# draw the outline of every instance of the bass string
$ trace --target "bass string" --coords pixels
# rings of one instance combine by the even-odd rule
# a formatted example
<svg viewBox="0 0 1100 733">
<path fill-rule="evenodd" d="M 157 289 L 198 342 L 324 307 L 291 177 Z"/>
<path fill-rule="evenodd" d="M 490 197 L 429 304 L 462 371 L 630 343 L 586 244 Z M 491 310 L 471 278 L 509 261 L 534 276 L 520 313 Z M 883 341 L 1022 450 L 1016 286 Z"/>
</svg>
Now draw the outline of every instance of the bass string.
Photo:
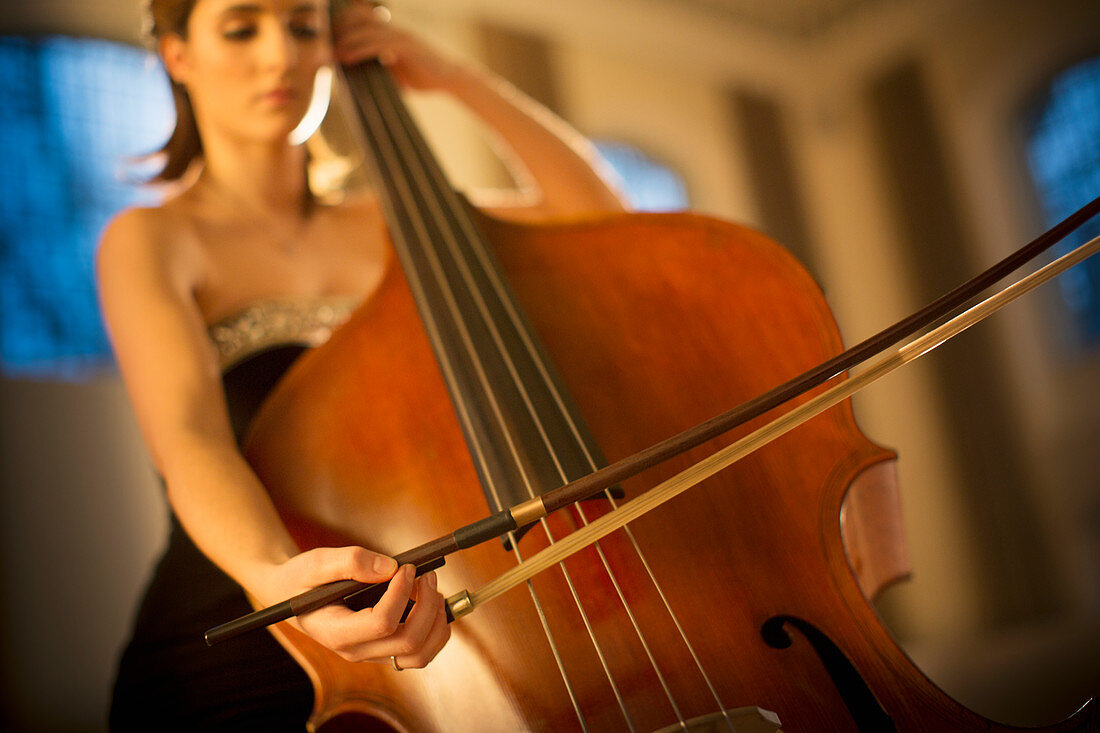
<svg viewBox="0 0 1100 733">
<path fill-rule="evenodd" d="M 452 291 L 444 275 L 437 254 L 429 247 L 425 247 L 426 251 L 438 284 L 445 297 L 447 307 L 462 337 L 462 342 L 477 371 L 482 388 L 489 397 L 496 417 L 503 427 L 504 423 L 499 406 L 496 402 L 484 370 L 468 332 L 463 323 Z M 629 718 L 621 694 L 610 675 L 605 656 L 595 637 L 590 623 L 579 600 L 579 595 L 572 579 L 563 566 L 562 570 L 579 611 L 602 664 L 612 686 L 613 692 L 629 725 Z M 531 488 L 531 482 L 518 459 L 518 451 L 509 433 L 505 429 L 504 434 L 529 494 L 533 495 Z M 402 176 L 398 179 L 404 184 L 403 192 L 405 196 L 415 196 L 416 187 L 410 185 L 406 177 Z M 518 549 L 518 543 L 513 542 L 512 547 L 518 558 L 522 563 L 522 556 Z M 387 98 L 387 95 L 376 93 L 373 96 L 376 101 Z M 393 143 L 396 148 L 405 147 L 395 136 Z M 560 653 L 555 649 L 555 656 L 559 663 L 559 670 L 564 671 L 560 662 Z M 413 160 L 406 150 L 405 161 Z M 389 129 L 401 129 L 391 122 Z M 381 116 L 385 119 L 385 110 L 379 109 Z M 545 618 L 545 614 L 541 613 L 540 603 L 540 617 Z M 544 527 L 550 537 L 549 527 Z M 492 475 L 485 473 L 490 481 Z M 420 180 L 421 183 L 427 185 L 426 181 Z M 531 592 L 535 593 L 532 586 Z"/>
<path fill-rule="evenodd" d="M 416 144 L 416 138 L 409 129 L 410 120 L 402 119 L 404 108 L 396 99 L 396 91 L 380 73 L 367 78 L 374 81 L 371 85 L 381 116 L 388 119 L 390 128 L 403 132 L 402 139 L 394 141 L 395 146 L 405 151 L 404 160 L 419 163 L 419 168 L 414 166 L 412 174 L 419 186 L 405 186 L 412 190 L 434 190 L 436 197 L 426 196 L 428 200 L 437 204 L 431 211 L 456 262 L 461 263 L 466 279 L 467 295 L 473 295 L 489 328 L 493 332 L 500 355 L 508 364 L 514 379 L 518 376 L 497 331 L 489 317 L 479 290 L 470 278 L 469 268 L 457 246 L 455 228 L 447 226 L 446 215 L 438 206 L 441 191 L 450 190 L 445 184 L 441 184 L 441 172 L 431 170 L 425 162 L 424 153 Z M 535 497 L 532 482 L 524 469 L 515 443 L 510 434 L 479 356 L 462 321 L 450 284 L 446 279 L 436 253 L 429 247 L 425 247 L 438 285 L 444 293 L 448 308 L 462 337 L 462 343 L 477 372 L 481 387 L 487 396 L 529 496 Z M 622 695 L 611 673 L 606 656 L 596 636 L 569 571 L 562 565 L 560 567 L 593 646 L 628 726 L 633 729 Z M 545 520 L 540 520 L 549 540 L 555 542 L 554 536 Z M 670 699 L 677 716 L 682 721 L 676 704 Z M 604 559 L 604 565 L 609 575 L 612 571 Z M 523 385 L 520 381 L 516 386 L 524 394 Z M 531 409 L 529 398 L 525 396 L 528 409 Z M 513 542 L 512 547 L 518 553 L 517 543 Z M 537 414 L 532 414 L 532 419 L 538 421 Z M 661 679 L 667 694 L 668 688 Z"/>
<path fill-rule="evenodd" d="M 457 314 L 458 310 L 453 292 L 451 292 L 442 272 L 441 265 L 435 253 L 429 248 L 428 253 L 433 273 L 445 296 L 446 304 L 462 336 L 462 342 L 475 364 L 482 387 L 493 401 L 494 413 L 499 423 L 504 424 L 499 405 L 495 402 L 492 392 L 489 388 L 484 369 L 477 359 L 477 353 L 472 346 L 472 341 L 461 320 Z M 584 621 L 585 625 L 600 656 L 606 675 L 608 670 L 605 658 L 591 631 L 591 625 L 579 603 L 579 595 L 576 591 L 576 587 L 568 573 L 563 569 L 572 594 Z M 561 655 L 553 641 L 553 636 L 550 632 L 545 620 L 545 615 L 533 587 L 529 587 L 544 626 L 544 630 L 551 641 L 552 647 L 560 672 L 564 674 L 564 668 L 561 662 Z M 516 460 L 522 479 L 530 494 L 534 493 L 530 490 L 531 482 L 516 458 L 518 453 L 509 433 L 504 434 L 509 443 L 509 447 L 513 455 L 513 460 Z M 522 562 L 523 557 L 513 537 L 512 547 L 518 561 Z M 612 680 L 612 685 L 615 696 L 620 702 L 620 707 L 623 711 L 625 716 L 625 708 L 622 703 L 621 695 Z M 563 677 L 570 692 L 570 697 L 575 701 L 576 697 L 566 675 Z M 583 727 L 583 718 L 576 704 L 573 703 Z M 485 472 L 486 477 L 491 483 L 492 477 L 490 472 Z M 407 192 L 418 190 L 406 184 Z M 457 393 L 459 400 L 463 398 Z M 497 495 L 495 489 L 493 495 Z M 549 527 L 546 531 L 549 535 Z"/>
<path fill-rule="evenodd" d="M 837 405 L 899 368 L 921 357 L 1047 281 L 1100 251 L 1100 235 L 1038 270 L 1008 286 L 921 336 L 913 339 L 878 361 L 865 365 L 865 369 L 836 384 L 678 473 L 616 510 L 593 521 L 591 525 L 570 535 L 561 542 L 538 552 L 528 562 L 529 568 L 514 568 L 468 595 L 467 604 L 473 609 L 511 587 L 517 579 L 526 578 L 586 547 L 593 542 L 648 512 L 825 411 Z"/>
<path fill-rule="evenodd" d="M 359 110 L 364 121 L 371 130 L 372 138 L 364 142 L 372 147 L 376 164 L 381 168 L 389 166 L 385 171 L 379 170 L 380 178 L 394 182 L 395 193 L 408 197 L 413 195 L 397 161 L 390 158 L 390 148 L 380 142 L 385 140 L 387 133 L 379 118 L 372 114 L 375 110 L 369 104 L 359 104 Z M 442 346 L 441 330 L 432 309 L 424 308 L 421 317 L 429 339 L 437 353 L 444 380 L 449 384 L 456 383 L 453 365 L 446 350 Z M 406 241 L 409 235 L 402 223 L 413 226 L 416 230 L 414 236 L 427 237 L 421 221 L 410 219 L 397 209 L 397 195 L 384 198 L 392 208 L 391 219 L 399 224 L 390 232 L 403 259 L 411 249 Z M 405 275 L 416 302 L 428 302 L 428 297 L 418 270 L 408 262 Z M 471 422 L 465 401 L 460 398 L 455 401 L 459 420 L 467 427 Z M 345 82 L 350 88 L 361 87 L 354 96 L 358 101 L 370 93 L 356 77 L 347 77 Z M 480 445 L 476 444 L 472 447 L 475 452 L 474 461 L 484 466 L 487 461 Z M 490 485 L 494 500 L 499 506 L 501 502 L 495 486 Z"/>
<path fill-rule="evenodd" d="M 553 398 L 555 406 L 568 427 L 576 445 L 580 448 L 591 471 L 596 471 L 598 465 L 547 367 L 539 350 L 534 344 L 523 319 L 517 312 L 485 250 L 484 242 L 452 189 L 445 182 L 437 184 L 437 199 L 447 200 L 452 212 L 481 267 L 482 273 L 491 284 L 497 296 L 497 301 L 505 310 L 530 359 L 537 369 L 541 380 Z M 539 432 L 563 483 L 570 481 L 529 397 L 524 383 L 513 363 L 481 296 L 481 290 L 473 281 L 466 258 L 455 251 L 455 241 L 448 240 L 455 258 L 462 270 L 468 286 L 478 302 L 482 317 L 493 335 L 495 344 L 508 365 L 513 381 L 523 397 L 527 410 L 539 428 Z M 712 681 L 706 672 L 636 538 L 629 526 L 624 526 L 624 531 L 711 694 L 730 727 L 732 723 Z M 682 720 L 678 708 L 616 578 L 601 548 L 597 545 L 597 551 L 622 603 L 678 718 Z M 425 168 L 433 167 L 434 159 L 429 152 L 421 152 Z M 609 490 L 603 494 L 614 510 L 619 507 Z M 576 504 L 582 521 L 586 527 L 589 521 L 582 506 Z M 398 114 L 405 113 L 404 107 L 393 102 Z M 435 172 L 436 181 L 443 181 L 442 172 Z M 412 121 L 406 121 L 404 127 L 412 126 Z"/>
<path fill-rule="evenodd" d="M 405 218 L 416 230 L 415 234 L 424 242 L 429 241 L 423 221 L 410 214 L 418 210 L 415 201 L 417 193 L 405 174 L 399 158 L 394 154 L 398 141 L 377 104 L 381 95 L 376 96 L 371 88 L 363 88 L 363 83 L 348 81 L 349 85 L 359 86 L 358 100 L 372 99 L 376 104 L 361 102 L 359 106 L 363 117 L 371 129 L 377 164 L 388 168 L 385 178 L 393 183 L 395 190 L 390 203 L 395 207 L 394 218 L 399 218 L 396 207 L 403 202 L 407 208 Z M 587 728 L 573 685 L 564 667 L 559 649 L 533 584 L 528 580 L 528 587 L 563 681 L 582 727 Z M 424 309 L 429 337 L 436 349 L 446 380 L 451 384 L 455 383 L 453 367 L 442 344 L 439 328 L 430 309 Z M 426 291 L 416 267 L 408 267 L 407 276 L 415 296 L 421 303 L 427 300 Z M 452 390 L 460 419 L 467 428 L 467 435 L 477 435 L 470 428 L 471 421 L 465 399 L 458 390 Z M 485 470 L 485 453 L 475 438 L 473 444 L 476 459 Z M 495 500 L 500 505 L 499 493 L 492 481 L 491 472 L 483 470 Z M 407 235 L 400 227 L 394 234 L 400 239 L 401 249 L 409 250 Z M 513 536 L 512 547 L 518 561 L 523 562 L 523 557 Z M 447 305 L 453 310 L 454 304 L 452 299 Z M 446 291 L 446 282 L 441 284 Z"/>
<path fill-rule="evenodd" d="M 482 296 L 481 289 L 476 285 L 466 258 L 459 249 L 456 232 L 451 228 L 440 227 L 452 257 L 462 273 L 468 294 L 471 295 L 500 355 L 549 454 L 553 460 L 560 479 L 564 483 L 568 481 L 567 475 L 512 358 Z M 678 721 L 684 720 L 670 688 L 658 665 L 648 642 L 629 604 L 601 546 L 596 544 L 596 552 L 616 591 L 632 626 L 653 669 Z M 587 632 L 593 644 L 602 667 L 629 725 L 626 707 L 569 571 L 562 565 L 561 570 Z M 431 176 L 431 182 L 425 178 L 431 175 L 431 171 L 419 170 L 420 176 L 414 169 L 413 174 L 417 179 L 418 188 L 431 186 L 436 189 L 437 197 L 426 197 L 438 224 L 448 217 L 438 206 L 441 191 L 450 189 L 444 184 L 440 184 L 437 176 Z M 531 481 L 524 469 L 514 442 L 504 429 L 513 459 L 524 480 L 524 485 L 529 497 L 535 496 Z M 482 379 L 482 388 L 489 396 L 498 423 L 502 428 L 506 425 L 487 379 Z M 544 518 L 539 521 L 550 542 L 554 543 L 558 540 Z M 405 133 L 403 143 L 414 149 L 417 141 L 407 132 L 407 125 L 401 125 Z M 478 359 L 469 339 L 463 338 L 472 359 Z M 390 102 L 388 112 L 395 113 L 393 101 L 388 95 L 375 95 Z M 433 255 L 433 268 L 439 274 L 441 267 Z M 594 463 L 586 448 L 585 453 L 590 463 Z M 518 547 L 513 538 L 512 545 L 518 554 Z M 539 366 L 544 372 L 546 367 L 540 361 Z M 582 513 L 582 520 L 587 525 L 587 519 Z M 485 370 L 478 368 L 478 372 L 481 376 Z M 559 405 L 561 396 L 555 393 Z M 665 595 L 658 589 L 663 601 Z M 421 161 L 426 156 L 421 152 Z M 643 556 L 643 565 L 648 568 Z"/>
<path fill-rule="evenodd" d="M 499 304 L 503 306 L 556 405 L 592 470 L 596 469 L 597 465 L 537 349 L 526 329 L 525 322 L 516 312 L 485 251 L 484 244 L 454 192 L 444 180 L 441 171 L 434 170 L 434 159 L 428 151 L 418 149 L 418 138 L 408 130 L 412 120 L 402 119 L 400 125 L 404 138 L 403 143 L 414 149 L 421 167 L 417 182 L 422 186 L 432 186 L 437 196 L 428 198 L 437 222 L 447 219 L 464 228 L 465 241 L 479 261 L 482 273 L 495 289 Z M 451 255 L 459 267 L 469 293 L 473 298 L 530 416 L 537 426 L 545 447 L 553 459 L 560 478 L 564 484 L 569 479 L 500 333 L 485 303 L 483 294 L 470 271 L 469 259 L 459 251 L 458 233 L 441 225 Z M 731 728 L 732 724 L 716 690 L 671 606 L 634 534 L 626 526 L 625 530 L 633 547 L 709 690 Z M 667 683 L 658 666 L 644 634 L 601 547 L 597 543 L 596 550 L 677 718 L 683 724 L 683 718 Z M 396 90 L 380 77 L 375 98 L 386 101 L 390 113 L 400 118 L 408 114 L 396 98 Z M 440 200 L 450 207 L 450 217 L 438 209 Z M 584 509 L 577 506 L 582 522 L 587 526 L 589 522 Z M 617 505 L 610 493 L 604 492 L 614 509 Z M 551 542 L 556 541 L 544 521 L 544 527 Z M 529 482 L 526 487 L 529 495 L 535 496 Z"/>
<path fill-rule="evenodd" d="M 457 199 L 453 190 L 444 182 L 438 189 L 438 199 L 445 199 L 481 267 L 482 274 L 489 282 L 529 357 L 539 373 L 539 378 L 550 394 L 577 447 L 581 450 L 591 472 L 599 467 L 547 367 L 539 350 L 528 332 L 524 319 L 518 314 L 485 249 L 484 244 L 466 210 Z M 704 667 L 632 530 L 628 525 L 623 530 L 649 578 L 710 693 L 732 730 L 733 724 L 713 682 Z M 507 364 L 514 383 L 524 398 L 525 405 L 536 425 L 563 483 L 570 481 L 519 376 L 483 302 L 480 307 L 484 321 L 493 334 L 496 345 Z M 678 707 L 655 661 L 644 636 L 598 543 L 597 550 L 635 629 L 637 635 L 678 717 Z M 472 281 L 466 259 L 456 253 L 455 257 L 463 271 L 469 287 L 479 301 L 481 291 Z M 603 494 L 614 510 L 619 506 L 610 491 L 606 489 Z M 578 502 L 577 507 L 583 524 L 587 526 L 589 521 L 582 506 Z M 425 153 L 426 167 L 432 167 L 434 160 L 430 153 Z M 443 175 L 437 172 L 435 177 L 442 181 Z M 404 112 L 403 106 L 397 106 L 399 113 Z"/>
</svg>

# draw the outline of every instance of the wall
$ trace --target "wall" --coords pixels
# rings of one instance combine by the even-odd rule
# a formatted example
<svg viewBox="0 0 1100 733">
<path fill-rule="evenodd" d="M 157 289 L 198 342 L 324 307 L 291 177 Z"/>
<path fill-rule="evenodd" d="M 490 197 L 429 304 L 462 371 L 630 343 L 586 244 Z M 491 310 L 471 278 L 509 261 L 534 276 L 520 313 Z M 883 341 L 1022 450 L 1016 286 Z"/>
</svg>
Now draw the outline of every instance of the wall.
<svg viewBox="0 0 1100 733">
<path fill-rule="evenodd" d="M 749 90 L 778 104 L 820 280 L 848 343 L 856 343 L 922 303 L 900 242 L 904 225 L 896 216 L 867 91 L 874 81 L 903 63 L 915 63 L 947 158 L 951 199 L 958 207 L 971 262 L 989 264 L 1041 229 L 1023 166 L 1014 113 L 1053 71 L 1100 50 L 1100 6 L 1091 0 L 878 2 L 811 38 L 775 37 L 701 13 L 679 12 L 673 3 L 491 0 L 393 0 L 394 14 L 465 56 L 478 57 L 478 24 L 487 21 L 549 38 L 563 113 L 585 133 L 630 141 L 683 173 L 696 209 L 759 226 L 761 205 L 740 149 L 739 122 L 728 103 L 730 90 Z M 1067 354 L 1057 339 L 1057 305 L 1042 292 L 983 326 L 1006 385 L 1003 395 L 1024 465 L 1022 501 L 1044 545 L 1051 601 L 999 625 L 986 614 L 1004 590 L 986 585 L 983 558 L 956 450 L 945 441 L 953 418 L 932 363 L 912 365 L 854 400 L 865 433 L 898 450 L 905 516 L 915 571 L 913 580 L 889 592 L 880 607 L 905 647 L 952 693 L 994 715 L 1050 719 L 1100 688 L 1094 663 L 1100 600 L 1100 539 L 1095 438 L 1100 432 L 1100 362 L 1095 354 Z M 163 516 L 117 379 L 108 375 L 87 385 L 3 382 L 4 697 L 7 710 L 23 728 L 97 730 L 113 657 L 163 531 Z M 89 4 L 51 0 L 4 9 L 0 28 L 55 29 L 131 40 L 138 25 L 130 0 Z M 451 170 L 470 186 L 499 180 L 499 169 L 468 145 L 468 121 L 458 133 L 446 101 L 416 103 Z M 997 547 L 1004 568 L 1033 548 Z M 1019 699 L 1042 698 L 1040 708 L 1020 709 Z M 77 507 L 59 518 L 55 506 Z"/>
<path fill-rule="evenodd" d="M 5 730 L 101 731 L 115 662 L 136 611 L 135 603 L 166 537 L 167 514 L 118 376 L 110 373 L 81 384 L 0 379 L 0 461 L 2 484 L 0 495 L 0 651 L 3 684 L 0 717 Z"/>
</svg>

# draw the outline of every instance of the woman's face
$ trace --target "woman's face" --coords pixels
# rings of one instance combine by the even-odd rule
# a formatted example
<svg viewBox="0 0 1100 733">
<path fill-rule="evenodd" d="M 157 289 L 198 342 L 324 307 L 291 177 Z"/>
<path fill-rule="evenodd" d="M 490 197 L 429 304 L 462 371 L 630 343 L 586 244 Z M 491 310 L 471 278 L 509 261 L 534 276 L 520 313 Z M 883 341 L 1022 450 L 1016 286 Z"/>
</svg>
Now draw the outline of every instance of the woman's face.
<svg viewBox="0 0 1100 733">
<path fill-rule="evenodd" d="M 170 34 L 162 39 L 161 52 L 171 76 L 187 88 L 204 139 L 215 128 L 236 138 L 255 141 L 281 141 L 299 123 L 309 106 L 316 72 L 320 67 L 331 62 L 331 36 L 329 26 L 328 0 L 198 0 L 189 18 L 186 40 Z"/>
</svg>

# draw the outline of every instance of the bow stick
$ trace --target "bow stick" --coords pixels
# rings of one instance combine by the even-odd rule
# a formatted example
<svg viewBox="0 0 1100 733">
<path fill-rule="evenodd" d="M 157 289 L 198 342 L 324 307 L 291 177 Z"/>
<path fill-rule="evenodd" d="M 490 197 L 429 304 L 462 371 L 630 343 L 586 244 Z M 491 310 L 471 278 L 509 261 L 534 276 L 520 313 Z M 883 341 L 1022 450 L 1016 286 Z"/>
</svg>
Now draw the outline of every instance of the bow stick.
<svg viewBox="0 0 1100 733">
<path fill-rule="evenodd" d="M 424 565 L 437 562 L 447 555 L 499 537 L 533 523 L 555 511 L 595 495 L 644 470 L 745 423 L 876 356 L 903 339 L 941 319 L 976 296 L 981 291 L 1045 251 L 1100 211 L 1100 196 L 1031 242 L 924 308 L 822 364 L 741 405 L 651 447 L 547 493 L 492 515 L 393 557 L 400 564 Z M 368 607 L 379 598 L 387 585 L 345 580 L 326 584 L 208 630 L 204 635 L 208 646 L 316 609 L 331 603 L 343 602 L 354 608 Z M 1095 239 L 983 302 L 979 308 L 996 301 L 985 314 L 945 337 L 943 341 L 1092 254 L 1098 245 Z M 872 377 L 863 386 L 887 373 L 871 375 L 889 364 L 888 372 L 935 347 L 928 346 L 916 354 L 918 344 L 970 314 L 976 307 L 903 347 L 882 362 L 862 373 L 859 378 Z M 448 619 L 463 615 L 480 603 L 504 590 L 496 588 L 499 578 L 472 596 L 465 591 L 448 599 Z M 760 432 L 768 430 L 821 399 L 854 383 L 853 377 L 684 472 L 689 473 L 713 461 Z M 517 572 L 557 546 L 627 509 L 667 484 L 678 480 L 681 474 L 512 569 L 501 578 Z M 850 396 L 851 391 L 820 410 Z M 1015 294 L 1002 302 L 1000 298 L 1010 291 Z M 794 427 L 794 423 L 768 440 Z"/>
<path fill-rule="evenodd" d="M 850 379 L 835 385 L 805 403 L 693 465 L 627 503 L 586 525 L 515 566 L 473 593 L 462 591 L 447 599 L 448 610 L 457 618 L 550 567 L 683 492 L 856 393 L 902 366 L 922 356 L 1032 290 L 1100 250 L 1100 235 L 1032 274 L 1016 282 L 924 335 L 911 341 Z"/>
</svg>

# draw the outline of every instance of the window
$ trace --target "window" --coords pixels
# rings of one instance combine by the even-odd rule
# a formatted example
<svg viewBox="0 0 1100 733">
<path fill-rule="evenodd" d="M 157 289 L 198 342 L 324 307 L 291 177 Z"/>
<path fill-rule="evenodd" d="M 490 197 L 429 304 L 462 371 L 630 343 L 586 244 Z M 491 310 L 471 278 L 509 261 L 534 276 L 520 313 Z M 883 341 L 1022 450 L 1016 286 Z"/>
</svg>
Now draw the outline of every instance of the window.
<svg viewBox="0 0 1100 733">
<path fill-rule="evenodd" d="M 101 323 L 94 282 L 94 253 L 100 232 L 110 217 L 123 208 L 153 197 L 133 181 L 141 174 L 129 161 L 158 148 L 169 135 L 174 117 L 167 77 L 153 54 L 127 46 L 94 39 L 0 37 L 0 134 L 7 147 L 0 159 L 0 371 L 14 377 L 77 379 L 112 362 L 109 345 Z M 624 181 L 633 206 L 643 210 L 673 210 L 687 207 L 686 189 L 680 176 L 630 146 L 606 141 L 597 147 Z"/>
<path fill-rule="evenodd" d="M 1030 111 L 1026 134 L 1028 164 L 1049 225 L 1055 224 L 1100 194 L 1100 57 L 1077 64 L 1057 75 Z M 1073 320 L 1073 339 L 1079 346 L 1100 346 L 1100 261 L 1095 256 L 1060 276 L 1061 295 Z M 1100 234 L 1100 218 L 1095 218 L 1059 245 L 1062 254 Z"/>
<path fill-rule="evenodd" d="M 110 352 L 99 314 L 94 283 L 94 252 L 100 231 L 114 212 L 151 195 L 126 179 L 139 175 L 126 161 L 159 148 L 170 132 L 173 116 L 169 87 L 160 66 L 149 53 L 122 45 L 92 39 L 0 37 L 0 137 L 6 144 L 0 159 L 0 369 L 9 376 L 74 379 L 111 362 Z"/>
<path fill-rule="evenodd" d="M 686 209 L 688 205 L 688 198 L 683 180 L 676 172 L 651 158 L 633 146 L 618 142 L 597 140 L 593 142 L 601 155 L 620 178 L 629 202 L 635 209 L 645 211 L 669 211 Z"/>
</svg>

